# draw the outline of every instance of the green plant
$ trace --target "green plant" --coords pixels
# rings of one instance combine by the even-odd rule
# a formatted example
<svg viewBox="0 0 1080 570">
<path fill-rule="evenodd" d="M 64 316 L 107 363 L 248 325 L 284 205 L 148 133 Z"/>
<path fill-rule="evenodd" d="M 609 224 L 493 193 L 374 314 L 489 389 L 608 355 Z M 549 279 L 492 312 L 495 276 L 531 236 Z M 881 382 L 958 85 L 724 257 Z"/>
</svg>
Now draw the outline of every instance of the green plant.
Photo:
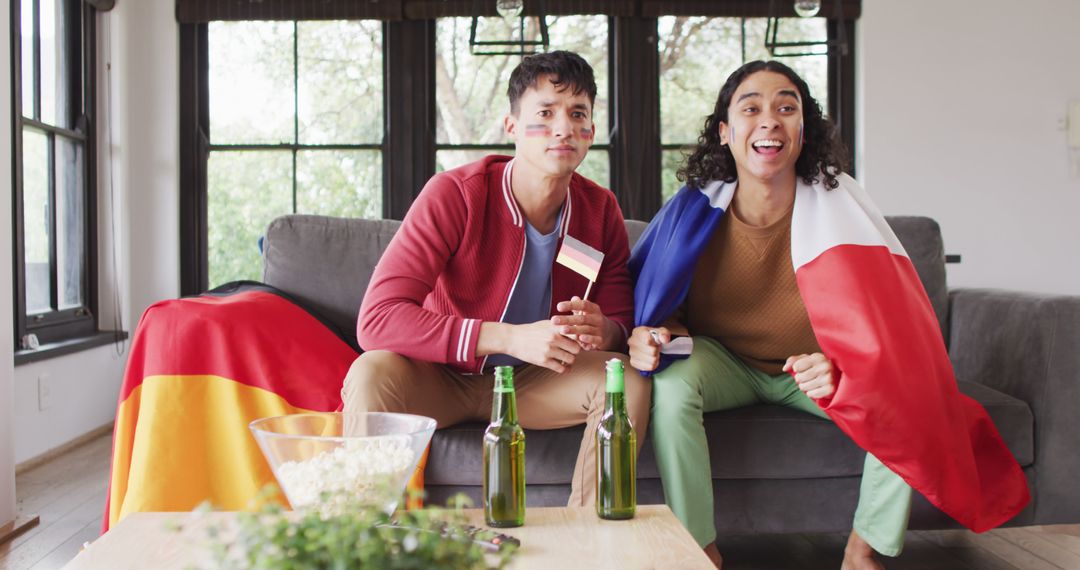
<svg viewBox="0 0 1080 570">
<path fill-rule="evenodd" d="M 494 538 L 495 532 L 468 528 L 462 508 L 468 501 L 462 496 L 449 508 L 429 508 L 398 512 L 393 519 L 380 509 L 357 507 L 329 516 L 316 510 L 288 511 L 276 503 L 266 502 L 255 511 L 238 513 L 235 529 L 213 524 L 208 529 L 208 538 L 214 561 L 219 568 L 303 570 L 326 569 L 339 570 L 363 568 L 402 570 L 423 569 L 474 570 L 503 568 L 511 561 L 515 546 L 507 543 L 495 552 L 488 551 L 478 542 Z M 260 497 L 265 499 L 277 491 L 268 489 Z"/>
</svg>

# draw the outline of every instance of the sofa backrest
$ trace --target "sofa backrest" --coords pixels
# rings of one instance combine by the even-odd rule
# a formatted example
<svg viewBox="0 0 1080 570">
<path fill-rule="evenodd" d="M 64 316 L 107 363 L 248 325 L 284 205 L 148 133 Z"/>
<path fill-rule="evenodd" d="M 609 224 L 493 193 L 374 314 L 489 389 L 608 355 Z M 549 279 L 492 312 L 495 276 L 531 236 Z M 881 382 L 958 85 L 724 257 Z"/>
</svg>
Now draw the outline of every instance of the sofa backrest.
<svg viewBox="0 0 1080 570">
<path fill-rule="evenodd" d="M 375 266 L 401 222 L 393 220 L 370 220 L 294 214 L 282 216 L 272 221 L 265 236 L 263 281 L 292 295 L 316 310 L 342 330 L 353 333 L 360 304 Z M 894 217 L 886 218 L 908 253 L 927 291 L 942 328 L 944 338 L 948 338 L 947 323 L 948 298 L 945 280 L 944 252 L 939 226 L 934 220 L 923 217 Z M 643 222 L 629 219 L 625 224 L 632 245 L 647 225 Z"/>
<path fill-rule="evenodd" d="M 361 301 L 376 264 L 402 222 L 394 220 L 373 220 L 294 214 L 277 217 L 269 224 L 263 245 L 263 282 L 293 295 L 351 336 L 355 335 L 357 317 Z"/>
</svg>

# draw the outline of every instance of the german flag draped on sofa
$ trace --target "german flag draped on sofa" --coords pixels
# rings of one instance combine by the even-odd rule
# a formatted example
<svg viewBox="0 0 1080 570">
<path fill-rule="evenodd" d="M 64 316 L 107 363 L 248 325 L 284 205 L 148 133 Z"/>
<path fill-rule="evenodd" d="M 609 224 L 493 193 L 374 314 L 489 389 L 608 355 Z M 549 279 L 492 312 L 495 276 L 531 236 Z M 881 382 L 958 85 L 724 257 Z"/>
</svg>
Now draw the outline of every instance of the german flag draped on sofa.
<svg viewBox="0 0 1080 570">
<path fill-rule="evenodd" d="M 135 333 L 119 399 L 113 441 L 112 470 L 103 523 L 103 533 L 129 513 L 144 511 L 187 511 L 206 500 L 225 510 L 241 510 L 273 476 L 247 426 L 257 418 L 307 411 L 333 411 L 341 409 L 341 382 L 358 352 L 316 316 L 273 287 L 251 282 L 236 282 L 199 296 L 156 303 L 146 310 Z"/>
</svg>

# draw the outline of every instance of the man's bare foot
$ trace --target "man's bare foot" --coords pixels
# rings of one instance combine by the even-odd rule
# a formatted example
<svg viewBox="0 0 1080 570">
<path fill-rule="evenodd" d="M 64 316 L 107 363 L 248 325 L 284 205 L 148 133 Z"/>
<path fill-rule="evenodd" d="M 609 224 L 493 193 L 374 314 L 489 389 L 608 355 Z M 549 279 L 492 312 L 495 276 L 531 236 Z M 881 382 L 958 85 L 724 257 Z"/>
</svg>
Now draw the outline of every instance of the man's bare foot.
<svg viewBox="0 0 1080 570">
<path fill-rule="evenodd" d="M 876 553 L 870 545 L 858 535 L 854 528 L 850 535 L 845 550 L 841 570 L 885 570 L 881 562 L 876 559 Z"/>
<path fill-rule="evenodd" d="M 721 569 L 723 563 L 721 554 L 719 552 L 715 542 L 713 542 L 704 547 L 704 552 L 717 569 Z"/>
</svg>

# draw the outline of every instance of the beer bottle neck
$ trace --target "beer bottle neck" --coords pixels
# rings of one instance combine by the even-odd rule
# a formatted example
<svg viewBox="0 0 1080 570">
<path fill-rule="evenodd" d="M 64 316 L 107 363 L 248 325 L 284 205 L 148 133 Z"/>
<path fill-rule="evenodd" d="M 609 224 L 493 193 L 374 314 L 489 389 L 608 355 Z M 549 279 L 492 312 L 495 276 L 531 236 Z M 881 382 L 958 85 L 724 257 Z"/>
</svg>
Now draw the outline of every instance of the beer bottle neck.
<svg viewBox="0 0 1080 570">
<path fill-rule="evenodd" d="M 612 392 L 610 391 L 606 393 L 605 404 L 605 412 L 618 412 L 625 413 L 625 393 L 621 391 L 617 392 Z"/>
<path fill-rule="evenodd" d="M 625 392 L 624 375 L 622 363 L 619 360 L 613 359 L 608 361 L 606 368 L 606 393 L 605 404 L 607 411 L 613 411 L 625 413 Z"/>
<path fill-rule="evenodd" d="M 492 423 L 518 423 L 518 417 L 516 407 L 516 398 L 514 390 L 502 391 L 496 390 L 494 393 L 491 420 Z"/>
</svg>

